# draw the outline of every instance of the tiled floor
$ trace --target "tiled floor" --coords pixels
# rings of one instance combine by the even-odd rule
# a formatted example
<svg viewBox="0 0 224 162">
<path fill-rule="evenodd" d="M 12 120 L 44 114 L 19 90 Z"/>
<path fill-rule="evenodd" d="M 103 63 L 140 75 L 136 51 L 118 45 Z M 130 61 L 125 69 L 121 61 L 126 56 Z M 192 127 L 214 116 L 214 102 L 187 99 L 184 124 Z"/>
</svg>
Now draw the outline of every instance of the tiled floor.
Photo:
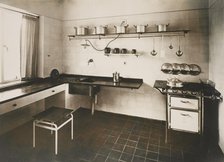
<svg viewBox="0 0 224 162">
<path fill-rule="evenodd" d="M 59 131 L 59 154 L 54 156 L 54 137 L 49 131 L 37 128 L 37 133 L 36 148 L 32 149 L 32 121 L 6 134 L 0 136 L 0 161 L 5 162 L 105 162 L 117 162 L 115 161 L 124 162 L 188 162 L 220 162 L 224 161 L 223 156 L 218 148 L 209 144 L 204 144 L 200 148 L 200 141 L 198 135 L 176 132 L 172 131 L 170 134 L 169 143 L 167 144 L 164 143 L 164 130 L 165 124 L 164 122 L 127 116 L 101 112 L 96 112 L 94 116 L 91 116 L 89 111 L 85 109 L 80 109 L 75 112 L 75 120 L 74 127 L 75 138 L 72 142 L 70 139 L 70 127 L 69 125 L 63 128 Z"/>
</svg>

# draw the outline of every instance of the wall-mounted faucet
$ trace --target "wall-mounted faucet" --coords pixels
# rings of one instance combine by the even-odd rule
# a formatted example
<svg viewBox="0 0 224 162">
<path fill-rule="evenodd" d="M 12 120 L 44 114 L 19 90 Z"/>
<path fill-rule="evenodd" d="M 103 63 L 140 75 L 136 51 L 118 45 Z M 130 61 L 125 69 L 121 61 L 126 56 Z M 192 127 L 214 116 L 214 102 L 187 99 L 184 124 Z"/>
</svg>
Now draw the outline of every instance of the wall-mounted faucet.
<svg viewBox="0 0 224 162">
<path fill-rule="evenodd" d="M 92 63 L 95 61 L 93 59 L 89 59 L 88 62 L 88 66 L 91 62 Z"/>
</svg>

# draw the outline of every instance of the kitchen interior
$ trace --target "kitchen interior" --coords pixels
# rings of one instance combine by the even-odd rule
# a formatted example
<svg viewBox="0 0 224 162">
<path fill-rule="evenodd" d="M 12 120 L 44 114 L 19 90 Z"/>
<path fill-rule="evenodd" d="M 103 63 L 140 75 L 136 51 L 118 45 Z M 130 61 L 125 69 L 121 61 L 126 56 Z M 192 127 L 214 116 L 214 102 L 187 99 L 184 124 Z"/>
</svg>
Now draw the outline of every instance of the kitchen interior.
<svg viewBox="0 0 224 162">
<path fill-rule="evenodd" d="M 78 161 L 87 162 L 94 161 L 98 162 L 102 161 L 139 162 L 143 161 L 174 162 L 224 161 L 224 108 L 222 100 L 224 72 L 222 67 L 224 35 L 223 31 L 224 23 L 224 0 L 168 0 L 141 0 L 137 1 L 117 0 L 7 0 L 0 0 L 0 27 L 1 62 L 0 95 L 0 161 Z M 57 107 L 69 109 L 74 118 L 74 139 L 70 139 L 70 124 L 63 126 L 59 132 L 57 146 L 52 132 L 37 127 L 35 136 L 33 131 L 36 126 L 41 125 L 41 121 L 38 115 L 52 108 Z M 10 21 L 14 17 L 34 19 L 37 24 L 35 29 L 36 35 L 32 40 L 28 38 L 21 43 L 20 31 L 25 33 L 17 21 Z M 16 51 L 24 53 L 28 41 L 34 42 L 38 50 L 34 60 L 31 64 L 23 62 L 23 55 L 13 56 Z M 11 75 L 10 71 L 20 74 L 12 81 L 3 82 L 5 78 Z M 24 71 L 29 67 L 36 66 L 36 71 Z M 6 60 L 5 53 L 13 55 Z M 5 17 L 8 12 L 13 13 Z"/>
</svg>

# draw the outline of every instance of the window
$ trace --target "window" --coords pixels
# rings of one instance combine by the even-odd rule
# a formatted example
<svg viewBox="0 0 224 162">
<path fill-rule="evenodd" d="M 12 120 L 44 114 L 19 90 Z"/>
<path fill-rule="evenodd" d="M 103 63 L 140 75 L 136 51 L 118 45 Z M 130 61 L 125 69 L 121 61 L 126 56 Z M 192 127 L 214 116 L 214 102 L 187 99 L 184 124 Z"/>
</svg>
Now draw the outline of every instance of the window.
<svg viewBox="0 0 224 162">
<path fill-rule="evenodd" d="M 12 81 L 20 80 L 21 79 L 20 74 L 20 46 L 21 30 L 22 14 L 8 10 L 0 8 L 0 83 L 4 83 Z"/>
</svg>

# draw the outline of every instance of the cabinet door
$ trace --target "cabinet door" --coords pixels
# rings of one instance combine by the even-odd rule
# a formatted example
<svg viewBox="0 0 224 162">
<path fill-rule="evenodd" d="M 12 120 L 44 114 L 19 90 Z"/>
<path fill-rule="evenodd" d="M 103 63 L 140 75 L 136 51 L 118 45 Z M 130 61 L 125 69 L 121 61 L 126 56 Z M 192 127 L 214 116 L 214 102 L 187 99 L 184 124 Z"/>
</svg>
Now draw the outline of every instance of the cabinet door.
<svg viewBox="0 0 224 162">
<path fill-rule="evenodd" d="M 199 100 L 197 99 L 188 98 L 178 97 L 171 97 L 171 102 L 170 100 L 171 104 L 170 102 L 171 105 L 169 106 L 173 107 L 177 107 L 187 109 L 193 109 L 197 110 L 199 106 Z"/>
<path fill-rule="evenodd" d="M 187 131 L 192 132 L 199 132 L 199 121 L 198 112 L 194 112 L 181 110 L 171 109 L 171 128 L 174 129 Z"/>
</svg>

